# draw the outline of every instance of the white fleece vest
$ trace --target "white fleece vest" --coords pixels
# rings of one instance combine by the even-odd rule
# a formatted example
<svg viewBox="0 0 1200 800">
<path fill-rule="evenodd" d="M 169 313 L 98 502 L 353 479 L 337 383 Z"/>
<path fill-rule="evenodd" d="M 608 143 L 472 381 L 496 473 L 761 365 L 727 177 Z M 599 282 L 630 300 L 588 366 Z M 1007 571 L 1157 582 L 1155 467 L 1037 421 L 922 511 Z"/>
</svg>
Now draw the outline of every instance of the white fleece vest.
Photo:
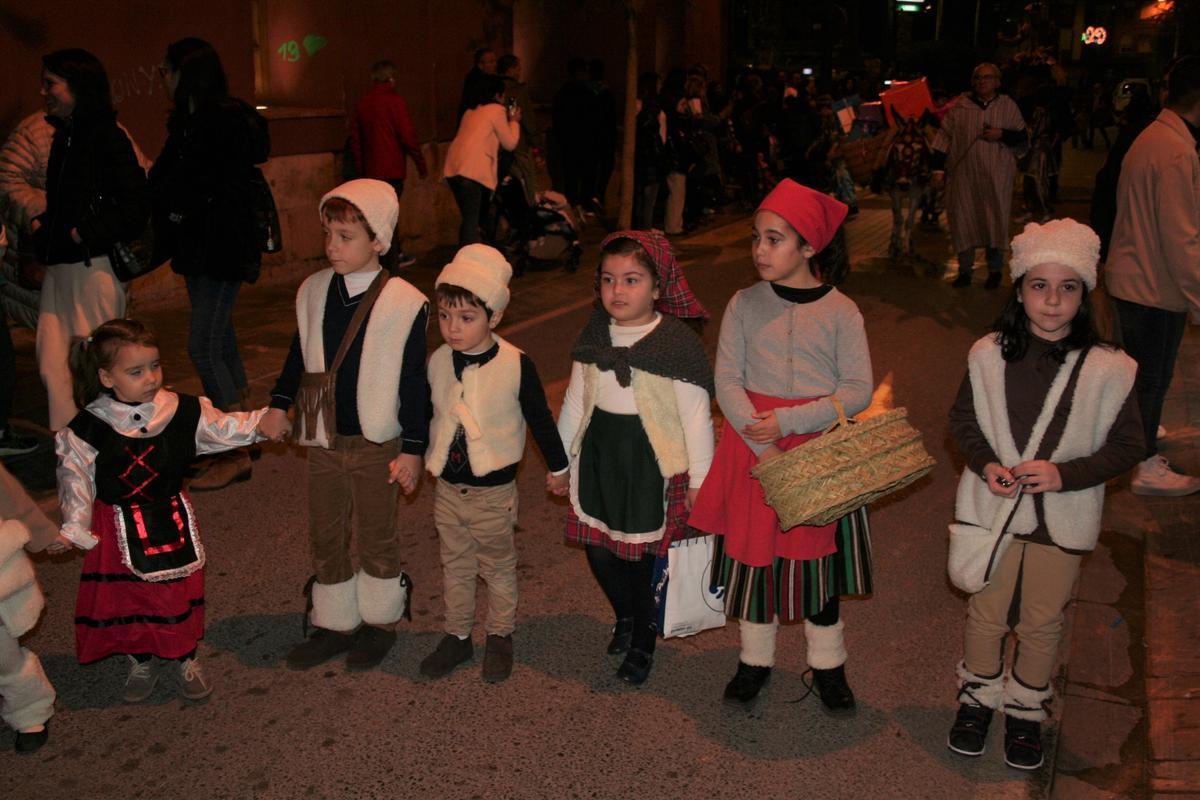
<svg viewBox="0 0 1200 800">
<path fill-rule="evenodd" d="M 474 475 L 482 476 L 520 461 L 524 450 L 526 426 L 519 399 L 521 372 L 521 351 L 503 339 L 493 335 L 500 348 L 492 359 L 482 365 L 474 364 L 464 367 L 460 381 L 455 378 L 451 348 L 444 344 L 431 357 L 428 369 L 434 411 L 430 429 L 430 443 L 426 456 L 427 469 L 432 475 L 441 476 L 459 424 L 463 427 L 466 437 L 469 464 Z"/>
<path fill-rule="evenodd" d="M 364 438 L 372 442 L 384 443 L 400 436 L 398 389 L 406 341 L 415 319 L 428 302 L 423 294 L 405 280 L 393 276 L 385 284 L 365 324 L 365 332 L 356 390 L 358 415 Z M 326 367 L 322 328 L 328 290 L 334 275 L 333 268 L 326 268 L 310 276 L 299 287 L 296 303 L 299 337 L 306 372 L 323 372 Z"/>
<path fill-rule="evenodd" d="M 672 379 L 636 369 L 632 371 L 631 387 L 634 393 L 639 418 L 654 452 L 661 473 L 666 479 L 689 470 L 689 460 Z M 570 455 L 573 462 L 580 452 L 584 435 L 595 407 L 599 388 L 599 368 L 593 364 L 585 364 L 584 369 L 583 410 L 579 429 L 571 443 Z"/>
<path fill-rule="evenodd" d="M 1137 365 L 1123 352 L 1096 346 L 1090 350 L 1078 378 L 1063 435 L 1048 460 L 1059 463 L 1093 454 L 1102 446 L 1133 385 Z M 968 355 L 968 369 L 972 386 L 975 413 L 983 434 L 1003 465 L 1012 466 L 1035 457 L 1080 352 L 1071 352 L 1055 377 L 1024 451 L 1018 451 L 1012 434 L 1006 400 L 1004 374 L 1005 363 L 992 334 L 977 341 Z M 1046 492 L 1043 496 L 1044 519 L 1051 538 L 1059 546 L 1077 550 L 1092 550 L 1098 539 L 1104 495 L 1104 484 L 1075 491 Z M 963 471 L 957 493 L 955 514 L 958 521 L 997 530 L 1012 508 L 1013 501 L 993 495 L 980 477 L 968 469 Z M 1021 495 L 1008 531 L 1015 534 L 1031 533 L 1037 524 L 1032 496 Z"/>
<path fill-rule="evenodd" d="M 21 521 L 0 519 L 0 625 L 14 638 L 19 637 L 35 626 L 44 606 L 44 598 L 35 577 L 33 566 L 24 549 L 31 537 L 27 528 Z"/>
</svg>

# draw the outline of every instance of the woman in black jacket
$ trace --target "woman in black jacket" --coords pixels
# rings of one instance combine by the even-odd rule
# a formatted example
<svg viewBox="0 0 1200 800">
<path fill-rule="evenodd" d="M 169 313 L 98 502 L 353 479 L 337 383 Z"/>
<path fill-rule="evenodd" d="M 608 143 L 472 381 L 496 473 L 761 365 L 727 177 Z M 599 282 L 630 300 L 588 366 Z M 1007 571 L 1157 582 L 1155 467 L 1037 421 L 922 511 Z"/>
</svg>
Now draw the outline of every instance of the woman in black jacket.
<svg viewBox="0 0 1200 800">
<path fill-rule="evenodd" d="M 107 254 L 116 242 L 130 242 L 144 231 L 150 210 L 146 178 L 128 137 L 117 124 L 106 71 L 95 55 L 80 49 L 64 49 L 44 56 L 41 89 L 49 121 L 55 129 L 47 169 L 47 207 L 31 224 L 36 258 L 45 265 L 36 335 L 37 364 L 48 394 L 50 429 L 64 428 L 77 413 L 67 361 L 71 339 L 84 336 L 107 320 L 125 315 L 125 290 L 112 271 Z"/>
<path fill-rule="evenodd" d="M 248 389 L 233 322 L 233 310 L 241 285 L 257 280 L 262 258 L 256 233 L 253 184 L 257 165 L 269 156 L 269 139 L 266 121 L 250 105 L 229 96 L 226 77 L 217 53 L 210 44 L 198 38 L 186 38 L 169 45 L 161 71 L 174 104 L 168 119 L 168 139 L 150 172 L 156 235 L 172 258 L 172 270 L 184 276 L 192 308 L 188 350 L 207 396 L 224 411 L 245 407 Z M 216 489 L 250 476 L 250 460 L 245 451 L 235 451 L 209 460 L 208 468 L 189 485 L 192 490 Z"/>
</svg>

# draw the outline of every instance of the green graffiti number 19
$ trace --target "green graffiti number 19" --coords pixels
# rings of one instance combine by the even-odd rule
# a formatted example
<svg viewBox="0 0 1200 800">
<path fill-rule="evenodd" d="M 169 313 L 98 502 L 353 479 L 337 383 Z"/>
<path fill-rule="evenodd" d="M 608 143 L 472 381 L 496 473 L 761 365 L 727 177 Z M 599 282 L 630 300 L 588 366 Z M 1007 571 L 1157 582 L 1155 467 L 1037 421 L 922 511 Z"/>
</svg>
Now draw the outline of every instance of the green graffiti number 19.
<svg viewBox="0 0 1200 800">
<path fill-rule="evenodd" d="M 300 59 L 300 48 L 298 44 L 295 40 L 291 40 L 282 44 L 277 50 L 284 61 L 295 62 Z"/>
</svg>

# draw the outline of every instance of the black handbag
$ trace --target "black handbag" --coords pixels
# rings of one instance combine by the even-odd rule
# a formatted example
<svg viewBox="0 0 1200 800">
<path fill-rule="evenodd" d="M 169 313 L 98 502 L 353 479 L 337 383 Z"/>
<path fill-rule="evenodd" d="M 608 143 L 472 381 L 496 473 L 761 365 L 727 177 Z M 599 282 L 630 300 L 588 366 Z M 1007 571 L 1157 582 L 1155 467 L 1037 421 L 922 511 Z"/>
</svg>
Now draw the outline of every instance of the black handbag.
<svg viewBox="0 0 1200 800">
<path fill-rule="evenodd" d="M 256 240 L 259 250 L 264 253 L 276 253 L 281 251 L 283 246 L 280 220 L 271 189 L 261 170 L 256 167 L 252 169 L 251 179 L 252 199 Z"/>
<path fill-rule="evenodd" d="M 107 253 L 112 271 L 119 281 L 127 282 L 151 272 L 167 260 L 165 257 L 159 258 L 155 251 L 155 242 L 154 227 L 148 219 L 142 232 L 129 242 L 116 241 L 110 247 Z M 116 202 L 97 194 L 92 203 L 91 213 L 96 213 L 107 202 Z"/>
</svg>

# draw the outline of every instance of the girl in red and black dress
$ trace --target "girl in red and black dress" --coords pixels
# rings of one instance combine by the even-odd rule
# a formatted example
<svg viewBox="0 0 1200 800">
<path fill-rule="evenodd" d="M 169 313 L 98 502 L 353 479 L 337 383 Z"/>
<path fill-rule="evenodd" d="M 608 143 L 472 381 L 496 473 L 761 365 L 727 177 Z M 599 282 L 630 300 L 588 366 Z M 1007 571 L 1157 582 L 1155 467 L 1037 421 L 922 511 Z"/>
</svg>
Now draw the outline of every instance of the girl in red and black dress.
<svg viewBox="0 0 1200 800">
<path fill-rule="evenodd" d="M 106 322 L 72 348 L 71 363 L 77 404 L 84 409 L 56 435 L 59 491 L 63 522 L 59 537 L 47 550 L 58 553 L 74 547 L 86 550 L 76 608 L 76 640 L 79 662 L 89 663 L 114 654 L 127 655 L 131 666 L 124 693 L 125 702 L 139 702 L 151 695 L 165 661 L 175 661 L 183 697 L 198 701 L 212 692 L 196 658 L 196 648 L 204 627 L 203 549 L 188 496 L 181 488 L 185 472 L 195 456 L 245 446 L 263 438 L 255 432 L 264 410 L 225 415 L 205 399 L 164 390 L 156 337 L 139 322 L 122 319 Z"/>
</svg>

